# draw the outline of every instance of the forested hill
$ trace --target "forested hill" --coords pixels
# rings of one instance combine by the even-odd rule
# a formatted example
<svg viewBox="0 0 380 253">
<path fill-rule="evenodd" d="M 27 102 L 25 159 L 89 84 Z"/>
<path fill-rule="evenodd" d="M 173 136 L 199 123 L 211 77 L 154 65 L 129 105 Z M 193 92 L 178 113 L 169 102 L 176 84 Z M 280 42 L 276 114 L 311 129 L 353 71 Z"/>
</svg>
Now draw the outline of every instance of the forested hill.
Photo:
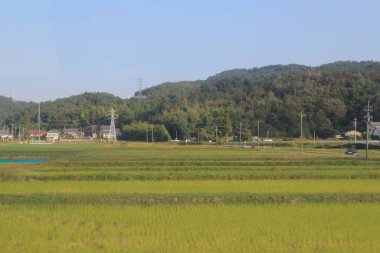
<svg viewBox="0 0 380 253">
<path fill-rule="evenodd" d="M 380 121 L 380 62 L 338 62 L 317 67 L 309 67 L 298 65 L 279 65 L 250 69 L 240 69 L 223 72 L 200 82 L 191 83 L 166 84 L 143 91 L 150 98 L 146 101 L 140 101 L 139 107 L 131 106 L 130 111 L 140 107 L 145 114 L 138 114 L 133 118 L 124 118 L 129 123 L 135 120 L 148 121 L 164 124 L 174 137 L 176 128 L 182 137 L 191 136 L 193 132 L 201 131 L 203 135 L 211 135 L 216 124 L 221 135 L 237 135 L 240 121 L 245 136 L 256 135 L 257 120 L 260 120 L 261 133 L 266 135 L 268 130 L 269 136 L 299 136 L 299 115 L 301 111 L 306 114 L 305 124 L 306 136 L 312 136 L 314 130 L 319 137 L 328 137 L 345 130 L 353 128 L 352 123 L 356 116 L 359 120 L 359 130 L 364 130 L 363 117 L 363 109 L 368 99 L 373 102 L 375 119 Z"/>
<path fill-rule="evenodd" d="M 299 115 L 301 111 L 306 114 L 304 122 L 306 136 L 312 136 L 314 130 L 319 137 L 328 137 L 345 130 L 352 129 L 352 122 L 357 116 L 360 130 L 364 130 L 363 117 L 363 109 L 369 99 L 373 103 L 375 120 L 380 121 L 380 62 L 338 62 L 317 67 L 309 67 L 298 65 L 279 65 L 249 69 L 240 69 L 222 72 L 203 81 L 171 83 L 166 83 L 144 90 L 143 94 L 147 99 L 135 98 L 124 100 L 105 93 L 88 93 L 41 104 L 42 118 L 46 128 L 63 128 L 63 125 L 73 127 L 82 127 L 94 124 L 106 123 L 109 119 L 108 111 L 111 106 L 115 107 L 118 113 L 117 121 L 120 127 L 128 125 L 133 127 L 123 127 L 126 131 L 125 137 L 132 139 L 131 133 L 137 129 L 143 130 L 151 124 L 167 129 L 173 139 L 177 131 L 178 138 L 195 137 L 199 132 L 202 139 L 212 139 L 216 125 L 219 137 L 237 135 L 240 121 L 244 139 L 257 134 L 257 123 L 259 119 L 261 135 L 295 137 L 299 135 Z M 36 120 L 36 109 L 32 105 L 26 110 L 8 117 L 7 121 L 32 127 Z"/>
<path fill-rule="evenodd" d="M 42 128 L 47 129 L 60 129 L 74 127 L 85 127 L 97 124 L 109 124 L 109 115 L 111 107 L 118 108 L 125 104 L 125 100 L 108 93 L 85 93 L 83 94 L 69 97 L 40 103 Z M 20 125 L 28 129 L 36 128 L 38 120 L 38 103 L 32 103 L 21 112 L 14 114 L 6 120 L 7 124 L 13 123 L 18 126 Z"/>
<path fill-rule="evenodd" d="M 7 120 L 11 118 L 15 115 L 21 113 L 32 104 L 30 103 L 17 101 L 13 101 L 11 98 L 3 97 L 5 96 L 0 96 L 0 123 L 5 124 Z"/>
</svg>

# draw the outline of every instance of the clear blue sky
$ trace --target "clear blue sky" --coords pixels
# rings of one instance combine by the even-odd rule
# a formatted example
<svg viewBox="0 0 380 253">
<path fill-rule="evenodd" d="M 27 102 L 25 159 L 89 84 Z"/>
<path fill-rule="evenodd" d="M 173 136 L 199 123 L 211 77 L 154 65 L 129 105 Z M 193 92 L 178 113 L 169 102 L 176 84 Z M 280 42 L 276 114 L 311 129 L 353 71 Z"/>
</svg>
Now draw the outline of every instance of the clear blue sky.
<svg viewBox="0 0 380 253">
<path fill-rule="evenodd" d="M 187 1 L 169 0 L 0 0 L 0 94 L 10 97 L 13 92 L 17 100 L 38 101 L 79 94 L 86 91 L 102 91 L 109 92 L 124 98 L 133 95 L 137 88 L 137 77 L 144 78 L 143 86 L 147 87 L 170 81 L 205 79 L 209 76 L 228 69 L 261 67 L 266 65 L 295 63 L 315 66 L 339 60 L 369 60 L 380 61 L 380 1 L 374 0 L 195 0 Z"/>
</svg>

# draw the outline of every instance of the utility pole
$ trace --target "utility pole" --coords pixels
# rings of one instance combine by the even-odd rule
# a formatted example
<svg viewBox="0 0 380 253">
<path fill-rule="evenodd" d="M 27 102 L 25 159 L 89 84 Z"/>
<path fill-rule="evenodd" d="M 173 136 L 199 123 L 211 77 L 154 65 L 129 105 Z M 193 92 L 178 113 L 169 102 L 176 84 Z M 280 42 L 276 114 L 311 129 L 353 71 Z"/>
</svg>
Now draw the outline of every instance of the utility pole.
<svg viewBox="0 0 380 253">
<path fill-rule="evenodd" d="M 366 133 L 366 159 L 368 159 L 369 142 L 369 128 L 371 120 L 373 117 L 369 114 L 374 110 L 372 109 L 374 108 L 370 107 L 370 103 L 369 100 L 365 109 L 366 115 L 364 118 L 366 119 L 367 128 Z"/>
<path fill-rule="evenodd" d="M 301 121 L 300 126 L 300 130 L 301 146 L 301 152 L 302 156 L 304 154 L 303 139 L 303 117 L 305 117 L 305 116 L 301 111 L 300 117 Z"/>
<path fill-rule="evenodd" d="M 260 122 L 262 121 L 258 120 L 257 121 L 257 125 L 258 139 L 258 148 L 260 144 Z"/>
<path fill-rule="evenodd" d="M 38 111 L 38 143 L 41 143 L 41 137 L 40 122 L 40 104 L 39 102 Z"/>
<path fill-rule="evenodd" d="M 241 146 L 242 136 L 241 130 L 242 124 L 240 121 L 239 126 L 240 133 L 239 142 L 240 147 Z"/>
<path fill-rule="evenodd" d="M 111 108 L 111 120 L 109 132 L 109 141 L 114 141 L 116 144 L 117 140 L 116 134 L 115 121 L 115 112 L 114 108 Z"/>
<path fill-rule="evenodd" d="M 357 119 L 355 116 L 354 123 L 354 130 L 355 128 L 354 137 L 354 142 L 356 145 L 357 139 L 356 133 L 357 131 Z"/>
<path fill-rule="evenodd" d="M 313 144 L 315 147 L 316 141 L 316 134 L 314 129 L 313 134 L 314 138 L 314 142 Z"/>
<path fill-rule="evenodd" d="M 148 136 L 149 138 L 148 133 L 148 128 L 146 128 L 146 141 L 147 145 L 149 143 Z"/>
<path fill-rule="evenodd" d="M 217 146 L 218 140 L 218 127 L 216 124 L 214 130 L 215 132 L 216 144 Z"/>
<path fill-rule="evenodd" d="M 152 124 L 151 128 L 151 132 L 152 144 L 154 141 L 154 128 Z"/>
</svg>

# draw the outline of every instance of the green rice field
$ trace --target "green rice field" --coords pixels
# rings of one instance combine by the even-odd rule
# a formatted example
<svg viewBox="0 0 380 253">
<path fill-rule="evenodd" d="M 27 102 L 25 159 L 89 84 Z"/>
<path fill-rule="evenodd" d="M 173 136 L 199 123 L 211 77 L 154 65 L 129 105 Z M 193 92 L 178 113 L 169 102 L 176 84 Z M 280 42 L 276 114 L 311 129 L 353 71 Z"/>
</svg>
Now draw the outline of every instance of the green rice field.
<svg viewBox="0 0 380 253">
<path fill-rule="evenodd" d="M 34 145 L 0 144 L 0 159 L 46 159 L 45 163 L 0 163 L 0 252 L 380 252 L 380 151 L 370 150 L 370 160 L 363 159 L 364 152 L 360 150 L 360 157 L 345 156 L 342 149 L 307 148 L 303 157 L 296 147 L 267 147 L 257 151 L 247 148 L 202 145 L 186 146 L 171 144 L 120 143 L 114 144 L 82 144 Z"/>
</svg>

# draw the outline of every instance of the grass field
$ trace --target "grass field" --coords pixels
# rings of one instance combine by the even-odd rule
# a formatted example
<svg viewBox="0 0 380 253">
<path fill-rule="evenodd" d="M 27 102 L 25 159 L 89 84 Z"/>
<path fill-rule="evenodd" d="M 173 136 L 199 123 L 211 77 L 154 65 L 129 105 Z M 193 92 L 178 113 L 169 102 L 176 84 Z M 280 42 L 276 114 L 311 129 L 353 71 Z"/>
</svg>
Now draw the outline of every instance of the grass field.
<svg viewBox="0 0 380 253">
<path fill-rule="evenodd" d="M 376 252 L 380 250 L 378 235 L 380 224 L 378 217 L 380 205 L 361 204 L 337 205 L 309 204 L 307 205 L 267 205 L 263 206 L 249 205 L 183 205 L 177 206 L 165 205 L 143 206 L 69 205 L 29 207 L 24 205 L 10 206 L 3 206 L 0 213 L 1 227 L 2 234 L 0 238 L 1 252 L 206 252 Z"/>
<path fill-rule="evenodd" d="M 301 156 L 297 149 L 290 147 L 255 150 L 220 146 L 182 146 L 163 144 L 128 143 L 111 145 L 18 145 L 6 144 L 0 145 L 0 158 L 44 158 L 47 162 L 35 164 L 0 164 L 0 252 L 380 252 L 380 218 L 380 151 L 371 151 L 369 160 L 343 155 L 342 149 L 307 148 L 305 155 Z"/>
</svg>

